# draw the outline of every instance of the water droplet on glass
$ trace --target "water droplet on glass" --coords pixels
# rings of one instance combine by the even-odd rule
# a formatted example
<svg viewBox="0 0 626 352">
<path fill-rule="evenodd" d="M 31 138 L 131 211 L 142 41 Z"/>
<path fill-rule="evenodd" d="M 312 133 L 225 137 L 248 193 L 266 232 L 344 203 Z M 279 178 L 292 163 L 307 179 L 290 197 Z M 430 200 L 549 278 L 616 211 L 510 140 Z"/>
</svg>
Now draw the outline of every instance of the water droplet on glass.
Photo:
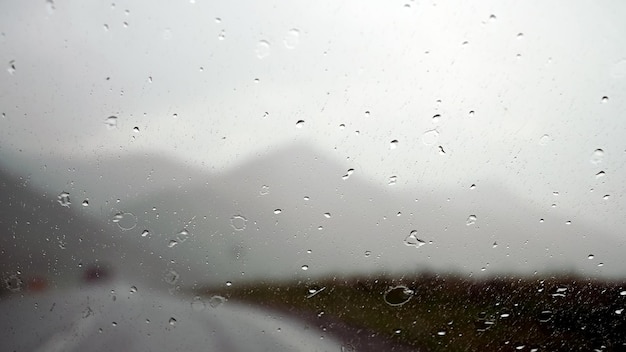
<svg viewBox="0 0 626 352">
<path fill-rule="evenodd" d="M 136 286 L 131 286 L 129 292 L 132 294 L 136 293 L 138 290 Z"/>
<path fill-rule="evenodd" d="M 302 265 L 301 270 L 306 271 L 310 268 L 309 267 L 308 265 Z"/>
<path fill-rule="evenodd" d="M 603 171 L 599 171 L 599 172 L 595 174 L 596 179 L 598 179 L 603 177 L 607 174 Z"/>
<path fill-rule="evenodd" d="M 328 212 L 327 212 L 323 214 L 325 218 L 331 218 L 331 214 Z"/>
<path fill-rule="evenodd" d="M 476 215 L 470 215 L 467 219 L 466 221 L 466 225 L 469 226 L 474 225 L 476 223 L 477 219 Z"/>
<path fill-rule="evenodd" d="M 596 149 L 592 154 L 590 161 L 594 164 L 598 164 L 602 162 L 604 156 L 604 152 L 603 149 Z"/>
<path fill-rule="evenodd" d="M 421 246 L 425 245 L 425 242 L 417 237 L 417 232 L 418 231 L 414 230 L 410 232 L 410 233 L 404 240 L 404 244 L 407 246 L 411 246 L 416 248 L 420 248 Z"/>
<path fill-rule="evenodd" d="M 348 345 L 342 345 L 341 348 L 341 352 L 357 352 L 356 347 L 350 344 L 346 344 Z M 321 316 L 321 313 L 320 315 L 317 316 Z"/>
<path fill-rule="evenodd" d="M 109 26 L 108 24 L 104 24 L 103 27 L 104 31 L 108 32 L 109 30 Z"/>
<path fill-rule="evenodd" d="M 392 150 L 397 148 L 399 142 L 397 141 L 399 140 L 392 140 L 390 143 L 390 149 Z"/>
<path fill-rule="evenodd" d="M 603 96 L 601 100 L 602 103 L 607 103 L 609 100 L 608 96 Z"/>
<path fill-rule="evenodd" d="M 593 254 L 589 254 L 588 257 L 589 261 L 590 260 L 594 259 L 594 255 Z"/>
<path fill-rule="evenodd" d="M 437 141 L 439 136 L 439 132 L 437 130 L 433 129 L 434 130 L 429 130 L 425 132 L 422 136 L 422 140 L 423 144 L 428 146 L 431 145 L 435 144 Z"/>
<path fill-rule="evenodd" d="M 364 255 L 366 256 L 364 257 L 369 257 L 371 255 L 371 251 L 365 251 Z"/>
<path fill-rule="evenodd" d="M 475 183 L 474 185 L 473 183 L 470 187 L 470 190 L 474 190 L 476 187 Z"/>
<path fill-rule="evenodd" d="M 257 43 L 256 50 L 256 54 L 257 58 L 262 59 L 263 59 L 269 56 L 271 51 L 271 47 L 269 42 L 265 40 L 262 40 Z"/>
<path fill-rule="evenodd" d="M 223 41 L 225 38 L 225 30 L 221 30 L 218 35 L 218 40 Z"/>
<path fill-rule="evenodd" d="M 309 201 L 310 199 L 310 197 L 308 196 L 304 196 L 303 200 L 305 201 Z"/>
<path fill-rule="evenodd" d="M 340 124 L 339 127 L 340 131 L 341 130 L 345 129 L 345 124 Z"/>
<path fill-rule="evenodd" d="M 396 286 L 388 289 L 385 293 L 383 298 L 386 303 L 391 306 L 401 306 L 405 304 L 413 297 L 414 291 L 410 289 L 405 286 Z"/>
<path fill-rule="evenodd" d="M 182 229 L 176 236 L 175 240 L 177 243 L 181 243 L 185 242 L 188 238 L 190 234 L 188 230 L 186 229 Z M 171 244 L 171 241 L 170 242 Z"/>
<path fill-rule="evenodd" d="M 140 131 L 139 127 L 135 126 L 133 129 L 134 134 L 135 133 L 139 133 Z"/>
<path fill-rule="evenodd" d="M 274 214 L 281 214 L 282 212 L 282 210 L 280 209 L 275 209 L 274 212 Z"/>
<path fill-rule="evenodd" d="M 230 218 L 231 225 L 235 230 L 240 231 L 244 230 L 246 227 L 247 219 L 241 215 L 235 215 Z"/>
<path fill-rule="evenodd" d="M 496 18 L 497 19 L 496 15 L 492 14 L 489 16 L 489 21 L 491 22 L 495 22 Z"/>
<path fill-rule="evenodd" d="M 354 169 L 348 169 L 346 174 L 343 175 L 342 178 L 344 180 L 348 179 L 353 173 L 354 171 Z"/>
<path fill-rule="evenodd" d="M 89 205 L 89 201 L 90 200 L 86 199 L 82 202 L 82 206 L 84 207 L 88 207 Z"/>
<path fill-rule="evenodd" d="M 165 274 L 164 281 L 167 283 L 171 285 L 172 285 L 176 284 L 180 277 L 180 275 L 174 270 L 170 270 Z"/>
<path fill-rule="evenodd" d="M 603 200 L 607 200 L 611 197 L 609 196 L 611 195 L 607 194 L 603 196 Z"/>
<path fill-rule="evenodd" d="M 298 45 L 300 32 L 297 28 L 293 28 L 288 31 L 284 40 L 284 44 L 287 49 L 293 49 Z"/>
<path fill-rule="evenodd" d="M 175 326 L 177 322 L 177 320 L 173 317 L 171 317 L 168 322 L 170 324 L 168 325 Z"/>
<path fill-rule="evenodd" d="M 601 267 L 605 266 L 604 265 L 604 263 L 600 263 L 596 266 Z"/>
<path fill-rule="evenodd" d="M 524 35 L 521 31 L 520 33 L 518 33 L 516 37 L 518 38 L 516 39 L 521 39 L 525 36 Z"/>
<path fill-rule="evenodd" d="M 552 320 L 552 311 L 550 310 L 543 310 L 539 315 L 539 322 L 542 323 L 546 323 L 550 321 L 551 318 Z"/>
<path fill-rule="evenodd" d="M 305 121 L 303 120 L 298 120 L 296 123 L 296 127 L 298 128 L 302 128 L 304 125 Z"/>
<path fill-rule="evenodd" d="M 472 118 L 475 116 L 475 111 L 471 110 L 472 111 L 469 111 L 468 115 L 471 119 Z"/>
<path fill-rule="evenodd" d="M 145 237 L 149 235 L 149 231 L 146 229 L 142 231 L 141 236 L 141 237 Z"/>
<path fill-rule="evenodd" d="M 116 223 L 119 228 L 123 230 L 129 230 L 133 229 L 136 225 L 137 223 L 137 219 L 135 215 L 131 213 L 127 212 L 117 212 L 113 217 L 111 222 Z"/>
<path fill-rule="evenodd" d="M 388 183 L 388 185 L 395 185 L 397 181 L 397 176 L 393 175 L 395 176 L 390 176 Z"/>
<path fill-rule="evenodd" d="M 110 116 L 105 120 L 105 124 L 107 127 L 107 129 L 113 129 L 117 127 L 117 116 Z"/>
<path fill-rule="evenodd" d="M 369 110 L 367 111 L 365 111 L 365 117 L 370 117 L 371 114 Z"/>
<path fill-rule="evenodd" d="M 260 195 L 265 195 L 269 194 L 269 186 L 265 185 L 264 184 L 261 188 L 260 193 L 259 191 Z"/>
<path fill-rule="evenodd" d="M 231 287 L 232 286 L 232 282 L 231 281 L 227 281 L 226 284 L 227 287 Z"/>
<path fill-rule="evenodd" d="M 539 141 L 539 145 L 544 146 L 546 146 L 550 141 L 550 136 L 548 134 L 544 134 L 544 135 L 540 137 Z"/>
<path fill-rule="evenodd" d="M 8 66 L 7 71 L 12 75 L 16 72 L 15 61 L 16 60 L 10 60 Z"/>
<path fill-rule="evenodd" d="M 225 297 L 217 295 L 215 295 L 211 297 L 208 302 L 210 307 L 215 308 L 219 307 L 220 306 L 226 302 L 227 300 Z M 228 287 L 228 282 L 227 285 Z"/>
<path fill-rule="evenodd" d="M 172 248 L 176 246 L 177 244 L 178 246 L 178 241 L 174 239 L 170 240 L 168 244 L 168 248 Z"/>
<path fill-rule="evenodd" d="M 492 246 L 492 248 L 497 248 L 498 245 L 497 242 L 494 242 Z"/>
<path fill-rule="evenodd" d="M 621 315 L 623 313 L 624 309 L 622 308 L 623 309 L 619 309 L 615 310 L 615 313 L 619 315 Z"/>
<path fill-rule="evenodd" d="M 19 274 L 13 274 L 9 276 L 10 277 L 4 279 L 4 284 L 6 288 L 7 289 L 12 292 L 17 292 L 21 291 L 24 287 L 24 281 L 17 275 Z"/>
<path fill-rule="evenodd" d="M 69 207 L 71 203 L 70 200 L 70 194 L 67 192 L 62 192 L 57 196 L 58 200 L 57 200 L 60 205 L 64 207 Z"/>
<path fill-rule="evenodd" d="M 313 297 L 326 289 L 326 287 L 321 287 L 313 286 L 308 289 L 308 296 L 307 294 L 306 298 L 309 299 Z"/>
<path fill-rule="evenodd" d="M 436 124 L 438 123 L 441 116 L 440 114 L 435 114 L 432 118 L 432 123 Z"/>
<path fill-rule="evenodd" d="M 195 296 L 192 301 L 191 304 L 192 310 L 196 311 L 197 312 L 203 311 L 206 307 L 205 303 L 204 302 L 200 296 Z"/>
</svg>

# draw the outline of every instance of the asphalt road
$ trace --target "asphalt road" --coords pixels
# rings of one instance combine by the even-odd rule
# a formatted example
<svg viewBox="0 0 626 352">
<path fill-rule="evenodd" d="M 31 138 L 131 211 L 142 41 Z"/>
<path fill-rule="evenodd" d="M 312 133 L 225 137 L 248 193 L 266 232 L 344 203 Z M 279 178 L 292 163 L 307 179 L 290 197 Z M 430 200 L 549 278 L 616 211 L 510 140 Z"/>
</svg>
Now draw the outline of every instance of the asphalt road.
<svg viewBox="0 0 626 352">
<path fill-rule="evenodd" d="M 234 302 L 226 302 L 216 307 L 205 301 L 196 301 L 171 295 L 167 292 L 134 292 L 129 284 L 117 283 L 96 285 L 68 290 L 56 290 L 31 294 L 5 296 L 0 299 L 0 351 L 98 351 L 217 351 L 221 352 L 238 351 L 349 351 L 352 346 L 346 346 L 308 321 Z"/>
</svg>

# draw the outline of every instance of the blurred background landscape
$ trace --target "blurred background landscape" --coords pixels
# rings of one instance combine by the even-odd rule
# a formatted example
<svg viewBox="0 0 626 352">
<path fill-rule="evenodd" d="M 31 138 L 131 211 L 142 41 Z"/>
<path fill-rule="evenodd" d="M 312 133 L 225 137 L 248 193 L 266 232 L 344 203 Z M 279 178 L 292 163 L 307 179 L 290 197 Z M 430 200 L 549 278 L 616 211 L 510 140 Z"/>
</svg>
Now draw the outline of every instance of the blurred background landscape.
<svg viewBox="0 0 626 352">
<path fill-rule="evenodd" d="M 354 350 L 373 350 L 382 346 L 399 350 L 442 350 L 476 348 L 506 349 L 511 347 L 583 350 L 607 346 L 616 348 L 624 343 L 626 281 L 619 269 L 623 267 L 622 243 L 584 223 L 570 224 L 556 211 L 541 212 L 509 194 L 495 182 L 466 187 L 441 195 L 437 192 L 394 193 L 394 183 L 378 187 L 354 173 L 345 178 L 347 169 L 304 146 L 294 146 L 236 168 L 227 175 L 210 175 L 163 157 L 141 157 L 87 163 L 55 161 L 55 165 L 72 174 L 72 182 L 59 195 L 46 191 L 65 178 L 65 172 L 46 174 L 45 167 L 38 177 L 49 176 L 43 190 L 34 186 L 32 178 L 3 173 L 0 185 L 4 197 L 0 208 L 2 225 L 10 235 L 2 237 L 3 293 L 27 294 L 80 286 L 94 282 L 127 282 L 136 290 L 165 290 L 180 297 L 196 297 L 191 301 L 217 307 L 226 301 L 245 302 L 307 320 Z"/>
<path fill-rule="evenodd" d="M 18 176 L 5 173 L 3 181 L 2 222 L 11 235 L 2 237 L 5 254 L 2 259 L 5 272 L 51 276 L 61 281 L 83 271 L 85 265 L 101 263 L 117 273 L 159 285 L 172 270 L 178 274 L 176 285 L 218 284 L 286 278 L 301 279 L 333 275 L 398 274 L 427 271 L 459 274 L 467 277 L 576 275 L 587 278 L 623 278 L 623 242 L 583 220 L 573 221 L 548 205 L 541 208 L 524 199 L 516 199 L 505 186 L 491 180 L 452 189 L 399 191 L 394 183 L 378 186 L 355 172 L 348 176 L 348 167 L 328 160 L 311 148 L 296 145 L 241 165 L 225 175 L 216 175 L 161 157 L 142 156 L 93 162 L 51 160 L 58 171 L 48 172 L 43 165 L 41 173 Z M 46 178 L 45 189 L 34 187 L 38 180 Z"/>
<path fill-rule="evenodd" d="M 478 4 L 450 4 L 433 1 L 280 3 L 217 3 L 195 0 L 154 6 L 150 1 L 101 3 L 32 0 L 0 3 L 0 65 L 5 65 L 0 82 L 0 273 L 2 297 L 23 297 L 100 283 L 125 285 L 187 299 L 211 300 L 218 297 L 294 315 L 349 341 L 344 351 L 394 346 L 399 350 L 616 350 L 626 342 L 624 323 L 626 171 L 626 66 L 625 25 L 626 4 L 486 2 Z"/>
</svg>

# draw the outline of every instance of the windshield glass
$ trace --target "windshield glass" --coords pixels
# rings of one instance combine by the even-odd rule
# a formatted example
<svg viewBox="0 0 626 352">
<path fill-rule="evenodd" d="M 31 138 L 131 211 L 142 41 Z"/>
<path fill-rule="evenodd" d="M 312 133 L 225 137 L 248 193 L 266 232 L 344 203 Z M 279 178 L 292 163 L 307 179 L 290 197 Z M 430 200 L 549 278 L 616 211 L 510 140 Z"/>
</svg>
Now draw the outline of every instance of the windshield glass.
<svg viewBox="0 0 626 352">
<path fill-rule="evenodd" d="M 0 2 L 0 179 L 0 314 L 6 350 L 127 348 L 132 340 L 136 349 L 229 350 L 340 350 L 615 350 L 626 343 L 625 199 L 626 177 L 626 44 L 626 3 L 521 3 L 493 1 L 451 4 L 432 1 L 262 2 L 97 2 L 37 0 Z"/>
</svg>

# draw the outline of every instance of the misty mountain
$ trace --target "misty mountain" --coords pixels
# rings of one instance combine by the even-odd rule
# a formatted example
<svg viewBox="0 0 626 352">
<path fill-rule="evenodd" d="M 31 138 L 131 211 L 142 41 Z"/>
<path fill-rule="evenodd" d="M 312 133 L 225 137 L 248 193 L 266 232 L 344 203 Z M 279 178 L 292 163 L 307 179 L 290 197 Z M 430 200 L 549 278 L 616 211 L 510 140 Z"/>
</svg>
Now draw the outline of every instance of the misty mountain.
<svg viewBox="0 0 626 352">
<path fill-rule="evenodd" d="M 54 237 L 85 232 L 86 241 L 101 248 L 91 254 L 124 253 L 128 263 L 156 261 L 155 267 L 144 268 L 143 277 L 157 282 L 170 281 L 173 271 L 178 278 L 177 284 L 240 282 L 244 280 L 306 278 L 379 272 L 402 274 L 425 270 L 466 273 L 474 275 L 575 273 L 591 277 L 623 277 L 624 258 L 621 254 L 623 243 L 613 234 L 605 233 L 580 219 L 569 219 L 550 206 L 541 207 L 531 200 L 518 198 L 508 191 L 504 182 L 484 181 L 475 187 L 440 189 L 423 185 L 418 189 L 406 187 L 392 178 L 381 180 L 368 179 L 350 162 L 338 162 L 323 152 L 301 145 L 293 145 L 251 159 L 222 171 L 210 171 L 210 166 L 201 167 L 155 155 L 138 155 L 90 161 L 54 161 L 42 173 L 41 166 L 32 168 L 32 183 L 43 184 L 47 205 L 41 209 L 28 209 L 4 218 L 7 229 L 17 219 L 64 219 L 70 225 L 64 231 L 53 229 L 41 220 L 29 220 Z M 42 201 L 16 185 L 15 202 L 25 198 L 35 205 Z M 75 199 L 69 210 L 59 206 L 55 196 L 64 191 Z M 24 245 L 15 254 L 22 262 L 37 248 Z M 80 201 L 89 198 L 89 206 L 81 209 Z M 45 242 L 48 251 L 55 246 Z M 74 253 L 68 246 L 63 253 Z"/>
</svg>

